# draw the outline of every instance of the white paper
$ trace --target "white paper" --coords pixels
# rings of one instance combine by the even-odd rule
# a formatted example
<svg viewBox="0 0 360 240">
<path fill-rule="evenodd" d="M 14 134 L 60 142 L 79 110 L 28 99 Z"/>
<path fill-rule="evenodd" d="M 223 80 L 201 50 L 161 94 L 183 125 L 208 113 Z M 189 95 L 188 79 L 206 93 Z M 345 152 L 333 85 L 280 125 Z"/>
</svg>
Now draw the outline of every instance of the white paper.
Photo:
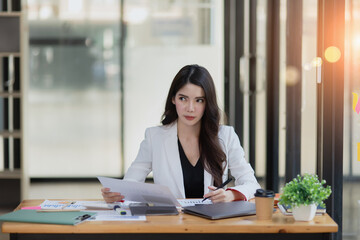
<svg viewBox="0 0 360 240">
<path fill-rule="evenodd" d="M 125 199 L 129 201 L 134 201 L 146 203 L 163 204 L 181 206 L 180 204 L 173 195 L 167 186 L 156 184 L 144 183 L 128 181 L 105 177 L 98 177 L 99 180 L 103 186 L 103 187 L 110 188 L 110 191 L 114 192 L 118 192 L 125 196 Z"/>
<path fill-rule="evenodd" d="M 132 216 L 130 211 L 126 207 L 130 202 L 120 203 L 116 203 L 108 204 L 104 201 L 80 201 L 62 200 L 58 201 L 52 200 L 46 200 L 40 204 L 42 209 L 51 210 L 81 210 L 92 212 L 96 212 L 97 214 L 86 221 L 146 221 L 146 216 Z M 121 208 L 128 214 L 124 215 L 121 215 L 112 209 L 116 205 L 121 205 Z M 100 208 L 105 206 L 112 210 L 89 210 L 87 209 L 99 207 Z M 90 208 L 85 207 L 90 205 Z"/>
<path fill-rule="evenodd" d="M 97 214 L 86 221 L 146 221 L 146 216 L 132 216 L 130 213 L 126 215 L 121 215 L 116 212 L 117 211 L 111 210 L 104 210 L 100 211 L 93 211 L 97 213 Z"/>
<path fill-rule="evenodd" d="M 204 202 L 203 199 L 177 199 L 179 203 L 180 203 L 182 207 L 194 206 L 198 204 L 212 204 L 211 200 L 207 199 Z"/>
<path fill-rule="evenodd" d="M 41 208 L 47 210 L 113 210 L 116 205 L 120 206 L 123 209 L 129 209 L 129 204 L 132 203 L 136 203 L 133 201 L 117 202 L 111 203 L 107 203 L 104 201 L 82 201 L 62 200 L 58 201 L 54 200 L 45 200 L 44 202 L 40 204 Z"/>
<path fill-rule="evenodd" d="M 40 204 L 41 208 L 41 209 L 52 210 L 84 210 L 87 209 L 83 206 L 81 201 L 62 200 L 61 201 L 45 200 L 44 202 Z"/>
</svg>

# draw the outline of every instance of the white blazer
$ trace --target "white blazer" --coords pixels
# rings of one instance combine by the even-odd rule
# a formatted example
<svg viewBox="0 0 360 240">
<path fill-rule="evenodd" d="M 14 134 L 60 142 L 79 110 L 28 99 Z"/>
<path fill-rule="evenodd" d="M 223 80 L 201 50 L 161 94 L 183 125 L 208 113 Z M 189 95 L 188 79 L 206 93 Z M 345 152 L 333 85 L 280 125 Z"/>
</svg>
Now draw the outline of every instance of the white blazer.
<svg viewBox="0 0 360 240">
<path fill-rule="evenodd" d="M 182 169 L 178 147 L 177 126 L 176 122 L 173 124 L 148 128 L 145 132 L 145 138 L 142 142 L 137 156 L 134 162 L 132 163 L 124 177 L 124 180 L 143 182 L 152 170 L 154 183 L 168 186 L 176 198 L 185 198 L 185 193 Z M 261 188 L 256 179 L 252 167 L 246 162 L 243 149 L 237 136 L 232 127 L 228 126 L 221 126 L 218 134 L 223 150 L 227 157 L 227 161 L 222 179 L 224 183 L 227 180 L 229 169 L 231 174 L 235 179 L 235 187 L 229 188 L 241 192 L 248 200 L 253 197 L 256 189 Z M 213 177 L 204 169 L 204 194 L 209 192 L 208 186 L 213 185 Z"/>
</svg>

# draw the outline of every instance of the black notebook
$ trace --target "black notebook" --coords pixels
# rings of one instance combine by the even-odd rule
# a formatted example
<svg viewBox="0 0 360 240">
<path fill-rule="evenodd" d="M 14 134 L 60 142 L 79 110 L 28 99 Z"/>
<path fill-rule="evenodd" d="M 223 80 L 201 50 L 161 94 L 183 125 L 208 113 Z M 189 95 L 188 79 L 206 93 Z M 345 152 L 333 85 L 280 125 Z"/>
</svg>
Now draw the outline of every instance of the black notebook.
<svg viewBox="0 0 360 240">
<path fill-rule="evenodd" d="M 255 215 L 256 213 L 255 203 L 251 203 L 246 201 L 236 201 L 232 202 L 221 203 L 211 204 L 201 204 L 193 206 L 188 207 L 184 207 L 183 212 L 186 213 L 210 219 L 218 219 L 235 217 L 251 215 Z"/>
</svg>

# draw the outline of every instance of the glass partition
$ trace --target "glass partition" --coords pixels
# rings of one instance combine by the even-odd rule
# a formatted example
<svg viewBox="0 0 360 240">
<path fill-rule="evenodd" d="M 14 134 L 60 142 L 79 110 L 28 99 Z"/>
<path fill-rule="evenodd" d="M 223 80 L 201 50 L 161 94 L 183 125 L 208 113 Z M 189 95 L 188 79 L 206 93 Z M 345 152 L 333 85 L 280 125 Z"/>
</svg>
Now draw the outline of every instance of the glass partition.
<svg viewBox="0 0 360 240">
<path fill-rule="evenodd" d="M 316 173 L 317 133 L 317 116 L 316 118 L 317 110 L 317 82 L 318 80 L 317 73 L 321 68 L 321 63 L 317 57 L 317 48 L 316 44 L 317 40 L 317 1 L 303 0 L 302 42 L 302 67 L 301 71 L 302 79 L 301 112 L 301 173 Z"/>
<path fill-rule="evenodd" d="M 289 1 L 283 0 L 279 0 L 279 52 L 279 73 L 279 114 L 278 118 L 279 124 L 279 145 L 278 154 L 279 160 L 278 167 L 281 183 L 280 187 L 284 185 L 284 181 L 286 169 L 287 147 L 287 131 L 290 131 L 289 125 L 294 123 L 287 123 L 287 114 L 292 114 L 288 112 L 287 104 L 291 106 L 295 104 L 287 99 L 287 91 L 294 86 L 301 89 L 299 98 L 300 104 L 296 110 L 300 119 L 300 136 L 289 136 L 295 139 L 299 138 L 301 142 L 299 145 L 301 149 L 297 152 L 300 156 L 300 169 L 301 173 L 316 173 L 316 152 L 317 142 L 316 136 L 317 122 L 316 118 L 317 108 L 317 77 L 316 73 L 318 68 L 316 51 L 317 31 L 317 2 L 309 0 L 303 0 L 300 6 L 302 10 L 301 18 L 297 24 L 294 20 L 291 24 L 296 24 L 300 25 L 297 35 L 300 40 L 300 48 L 296 50 L 286 45 L 292 44 L 287 37 L 290 17 L 292 17 L 288 10 Z M 266 47 L 268 43 L 266 25 L 266 15 L 269 2 L 259 0 L 257 3 L 257 21 L 256 32 L 257 50 L 256 75 L 257 79 L 256 100 L 256 174 L 260 177 L 264 176 L 266 171 L 266 114 L 267 110 L 266 91 L 269 83 L 266 79 L 266 64 L 267 54 Z M 292 66 L 289 62 L 291 58 L 298 58 L 301 66 Z"/>
<path fill-rule="evenodd" d="M 345 64 L 344 109 L 344 127 L 343 172 L 344 176 L 343 189 L 343 239 L 353 240 L 359 238 L 360 228 L 360 194 L 358 190 L 360 185 L 360 76 L 359 72 L 360 68 L 359 64 L 360 58 L 360 30 L 358 26 L 360 23 L 360 2 L 355 0 L 346 0 L 345 25 Z"/>
<path fill-rule="evenodd" d="M 124 149 L 125 171 L 135 158 L 147 127 L 159 125 L 164 110 L 166 97 L 172 80 L 181 67 L 188 64 L 198 64 L 207 68 L 215 81 L 219 105 L 222 110 L 223 108 L 223 1 L 209 0 L 189 0 L 181 1 L 159 0 L 152 0 L 132 1 L 125 1 L 124 7 L 127 37 L 124 53 L 124 70 L 125 74 L 124 83 Z"/>
<path fill-rule="evenodd" d="M 223 110 L 223 2 L 212 0 L 108 0 L 104 1 L 94 0 L 27 0 L 27 17 L 29 25 L 29 82 L 27 90 L 26 113 L 25 118 L 27 122 L 26 143 L 30 177 L 89 177 L 99 175 L 122 176 L 130 164 L 135 158 L 147 127 L 159 125 L 164 108 L 165 98 L 173 78 L 180 68 L 188 64 L 199 64 L 207 68 L 213 76 L 217 89 L 219 105 Z"/>
<path fill-rule="evenodd" d="M 287 105 L 294 106 L 298 106 L 291 101 L 293 100 L 287 98 L 286 92 L 294 86 L 301 88 L 299 99 L 299 109 L 296 109 L 297 113 L 296 117 L 300 117 L 301 131 L 300 129 L 301 149 L 299 152 L 300 156 L 300 173 L 316 173 L 316 154 L 317 140 L 316 135 L 317 123 L 316 119 L 317 105 L 317 75 L 316 77 L 317 67 L 316 63 L 317 59 L 316 45 L 317 39 L 317 2 L 309 0 L 302 0 L 302 13 L 299 25 L 301 26 L 298 31 L 298 36 L 301 40 L 300 44 L 301 48 L 300 52 L 300 56 L 296 56 L 300 61 L 299 66 L 292 65 L 294 61 L 295 56 L 293 56 L 298 50 L 287 47 L 287 44 L 292 44 L 287 36 L 288 27 L 287 22 L 291 17 L 289 10 L 288 1 L 280 1 L 280 102 L 280 109 L 279 114 L 280 124 L 279 128 L 280 130 L 279 139 L 280 143 L 279 156 L 279 171 L 280 177 L 285 177 L 287 150 L 287 136 L 286 131 L 290 130 L 289 125 L 293 123 L 287 123 L 287 111 L 292 109 L 287 108 Z M 299 136 L 291 136 L 290 137 L 296 138 Z M 293 21 L 292 24 L 298 24 Z"/>
<path fill-rule="evenodd" d="M 121 136 L 120 73 L 119 62 L 120 48 L 118 43 L 120 35 L 120 1 L 114 0 L 98 1 L 94 0 L 90 1 L 75 0 L 67 1 L 45 0 L 29 0 L 27 4 L 29 33 L 29 71 L 25 119 L 27 123 L 26 136 L 27 158 L 30 177 L 84 177 L 100 175 L 110 175 L 119 176 L 121 172 L 121 146 L 120 142 Z"/>
</svg>

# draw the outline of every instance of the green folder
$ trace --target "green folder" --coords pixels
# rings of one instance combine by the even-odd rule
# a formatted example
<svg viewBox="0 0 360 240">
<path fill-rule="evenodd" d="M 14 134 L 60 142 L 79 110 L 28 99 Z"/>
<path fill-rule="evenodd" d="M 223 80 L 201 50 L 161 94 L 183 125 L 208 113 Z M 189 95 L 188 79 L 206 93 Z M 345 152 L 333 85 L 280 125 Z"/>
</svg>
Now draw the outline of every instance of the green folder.
<svg viewBox="0 0 360 240">
<path fill-rule="evenodd" d="M 75 212 L 38 212 L 35 210 L 19 210 L 17 211 L 11 212 L 0 216 L 0 221 L 20 222 L 39 223 L 54 224 L 71 225 L 75 225 L 91 217 L 97 213 L 95 212 L 85 212 L 81 211 Z"/>
</svg>

